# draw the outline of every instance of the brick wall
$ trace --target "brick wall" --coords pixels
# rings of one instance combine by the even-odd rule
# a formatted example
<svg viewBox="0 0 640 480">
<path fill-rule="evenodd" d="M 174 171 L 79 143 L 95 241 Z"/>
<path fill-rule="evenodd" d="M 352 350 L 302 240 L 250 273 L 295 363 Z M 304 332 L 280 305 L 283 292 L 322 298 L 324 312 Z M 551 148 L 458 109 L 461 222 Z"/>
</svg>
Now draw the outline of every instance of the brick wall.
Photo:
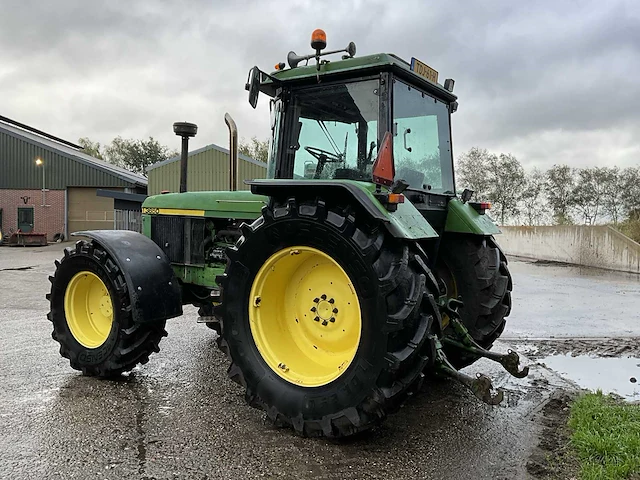
<svg viewBox="0 0 640 480">
<path fill-rule="evenodd" d="M 53 236 L 57 233 L 64 233 L 65 213 L 65 190 L 51 190 L 46 192 L 46 202 L 47 206 L 42 206 L 42 190 L 13 190 L 5 189 L 0 191 L 0 207 L 2 210 L 2 230 L 5 235 L 9 235 L 10 229 L 17 230 L 17 214 L 18 208 L 25 208 L 32 207 L 34 210 L 34 224 L 33 231 L 37 233 L 46 233 L 49 241 L 53 241 Z"/>
</svg>

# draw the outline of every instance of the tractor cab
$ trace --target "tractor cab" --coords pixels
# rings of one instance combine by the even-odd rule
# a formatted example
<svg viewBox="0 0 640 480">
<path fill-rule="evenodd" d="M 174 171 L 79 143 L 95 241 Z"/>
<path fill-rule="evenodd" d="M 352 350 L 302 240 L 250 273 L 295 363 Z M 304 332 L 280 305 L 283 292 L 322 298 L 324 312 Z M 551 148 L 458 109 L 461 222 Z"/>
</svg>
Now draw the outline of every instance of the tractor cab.
<svg viewBox="0 0 640 480">
<path fill-rule="evenodd" d="M 327 40 L 322 31 L 315 31 L 312 37 L 312 45 L 316 50 L 315 54 L 301 57 L 290 51 L 288 57 L 289 69 L 281 62 L 272 74 L 267 74 L 254 67 L 250 72 L 247 88 L 250 93 L 250 103 L 255 106 L 260 91 L 270 97 L 272 135 L 269 155 L 268 178 L 308 180 L 354 180 L 390 184 L 400 179 L 408 185 L 407 191 L 438 194 L 455 196 L 451 140 L 450 116 L 457 108 L 456 97 L 452 94 L 453 80 L 447 79 L 444 86 L 437 83 L 438 73 L 415 58 L 410 64 L 392 54 L 378 54 L 355 58 L 355 43 L 342 50 L 323 52 Z M 387 133 L 389 138 L 390 169 L 375 171 L 376 163 Z M 323 59 L 327 54 L 345 52 L 341 60 L 333 61 Z M 305 60 L 307 65 L 299 66 Z"/>
</svg>

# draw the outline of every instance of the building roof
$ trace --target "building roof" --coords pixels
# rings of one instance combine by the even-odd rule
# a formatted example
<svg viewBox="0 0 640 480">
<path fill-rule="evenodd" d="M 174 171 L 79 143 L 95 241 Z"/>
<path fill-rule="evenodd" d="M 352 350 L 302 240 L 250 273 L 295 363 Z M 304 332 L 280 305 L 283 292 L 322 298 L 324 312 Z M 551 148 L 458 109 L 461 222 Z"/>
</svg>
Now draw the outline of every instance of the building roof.
<svg viewBox="0 0 640 480">
<path fill-rule="evenodd" d="M 97 196 L 112 198 L 122 200 L 142 203 L 148 196 L 144 194 L 137 194 L 124 192 L 113 190 L 97 189 L 96 192 Z"/>
<path fill-rule="evenodd" d="M 88 155 L 83 152 L 72 147 L 70 142 L 61 143 L 28 130 L 10 124 L 5 121 L 0 121 L 0 131 L 26 142 L 57 153 L 72 159 L 80 163 L 112 175 L 132 184 L 145 186 L 149 183 L 146 177 L 132 172 L 125 169 Z"/>
<path fill-rule="evenodd" d="M 227 149 L 214 144 L 211 144 L 206 146 L 189 152 L 188 155 L 189 157 L 200 153 L 209 150 L 216 150 L 227 155 L 231 152 Z M 180 155 L 160 162 L 152 164 L 145 170 L 148 172 L 154 169 L 170 163 L 172 163 L 180 160 Z M 266 168 L 267 164 L 263 162 L 253 159 L 241 153 L 238 153 L 239 158 L 250 163 Z"/>
</svg>

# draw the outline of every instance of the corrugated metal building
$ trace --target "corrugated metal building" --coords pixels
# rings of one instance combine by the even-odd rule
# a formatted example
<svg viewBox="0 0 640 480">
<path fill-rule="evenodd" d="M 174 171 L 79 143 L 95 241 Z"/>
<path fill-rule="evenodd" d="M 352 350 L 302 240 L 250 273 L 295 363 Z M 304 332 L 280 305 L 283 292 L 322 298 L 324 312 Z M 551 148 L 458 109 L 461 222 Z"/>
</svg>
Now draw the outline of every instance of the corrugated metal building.
<svg viewBox="0 0 640 480">
<path fill-rule="evenodd" d="M 49 240 L 62 233 L 67 239 L 70 232 L 88 229 L 111 229 L 114 225 L 114 198 L 97 195 L 97 189 L 110 190 L 135 194 L 146 194 L 147 178 L 84 154 L 76 145 L 0 116 L 0 231 L 7 233 L 18 230 L 46 233 Z"/>
<path fill-rule="evenodd" d="M 229 190 L 229 150 L 213 144 L 202 148 L 189 152 L 187 186 L 187 191 L 204 191 Z M 147 168 L 149 196 L 159 194 L 163 191 L 178 192 L 180 176 L 180 157 L 176 157 L 152 165 Z M 267 165 L 239 153 L 239 165 L 238 169 L 239 189 L 249 189 L 242 181 L 266 177 Z"/>
</svg>

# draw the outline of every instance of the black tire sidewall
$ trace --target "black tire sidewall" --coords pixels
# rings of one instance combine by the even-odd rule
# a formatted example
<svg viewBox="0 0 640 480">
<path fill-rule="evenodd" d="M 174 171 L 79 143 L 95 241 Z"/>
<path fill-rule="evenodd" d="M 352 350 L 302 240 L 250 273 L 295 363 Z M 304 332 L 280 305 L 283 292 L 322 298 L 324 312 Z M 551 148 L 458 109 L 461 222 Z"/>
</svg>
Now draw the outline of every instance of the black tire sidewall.
<svg viewBox="0 0 640 480">
<path fill-rule="evenodd" d="M 117 343 L 120 330 L 124 327 L 121 313 L 123 305 L 120 296 L 114 286 L 114 280 L 97 260 L 90 256 L 80 253 L 75 253 L 62 261 L 56 272 L 55 281 L 51 290 L 52 320 L 55 330 L 58 334 L 58 338 L 66 339 L 65 345 L 70 356 L 70 360 L 84 366 L 93 366 L 101 364 L 111 356 Z M 103 344 L 95 348 L 88 348 L 79 343 L 70 330 L 66 318 L 64 303 L 65 292 L 69 283 L 74 276 L 82 271 L 86 271 L 96 274 L 102 281 L 108 289 L 113 305 L 113 319 L 109 335 Z"/>
<path fill-rule="evenodd" d="M 477 327 L 477 322 L 479 315 L 479 305 L 481 301 L 481 290 L 478 285 L 478 280 L 475 266 L 468 258 L 461 256 L 459 250 L 455 248 L 451 248 L 443 250 L 440 260 L 444 264 L 442 268 L 448 269 L 449 273 L 452 277 L 455 283 L 458 297 L 463 301 L 463 305 L 459 310 L 460 316 L 464 324 L 474 338 L 478 339 L 483 337 Z M 477 245 L 478 250 L 482 248 L 482 245 Z M 449 297 L 452 292 L 448 292 Z"/>
<path fill-rule="evenodd" d="M 387 346 L 387 337 L 384 330 L 387 317 L 384 297 L 378 293 L 378 279 L 371 262 L 353 240 L 329 223 L 323 220 L 299 218 L 286 218 L 263 223 L 244 239 L 238 258 L 231 260 L 227 271 L 230 276 L 244 281 L 226 285 L 224 333 L 233 360 L 243 373 L 249 395 L 253 392 L 267 406 L 275 406 L 279 412 L 291 418 L 301 415 L 305 418 L 320 418 L 359 404 L 376 388 L 376 382 L 382 370 Z M 301 387 L 284 380 L 268 366 L 257 349 L 251 333 L 248 316 L 250 291 L 257 272 L 271 255 L 285 248 L 298 245 L 313 247 L 331 256 L 344 270 L 352 281 L 358 295 L 361 311 L 361 339 L 356 355 L 349 368 L 335 380 L 326 385 L 318 387 Z"/>
<path fill-rule="evenodd" d="M 460 319 L 474 340 L 483 348 L 490 349 L 505 327 L 509 309 L 503 314 L 505 300 L 510 306 L 510 276 L 506 266 L 506 260 L 491 237 L 456 234 L 448 234 L 443 240 L 436 270 L 440 276 L 443 269 L 447 269 L 456 282 L 458 296 L 462 299 L 463 305 L 459 310 Z M 445 345 L 444 348 L 448 358 L 456 368 L 462 368 L 475 362 L 479 357 Z M 499 280 L 502 276 L 506 277 L 504 291 L 498 293 Z M 495 302 L 496 306 L 492 308 L 484 306 L 485 302 Z"/>
</svg>

